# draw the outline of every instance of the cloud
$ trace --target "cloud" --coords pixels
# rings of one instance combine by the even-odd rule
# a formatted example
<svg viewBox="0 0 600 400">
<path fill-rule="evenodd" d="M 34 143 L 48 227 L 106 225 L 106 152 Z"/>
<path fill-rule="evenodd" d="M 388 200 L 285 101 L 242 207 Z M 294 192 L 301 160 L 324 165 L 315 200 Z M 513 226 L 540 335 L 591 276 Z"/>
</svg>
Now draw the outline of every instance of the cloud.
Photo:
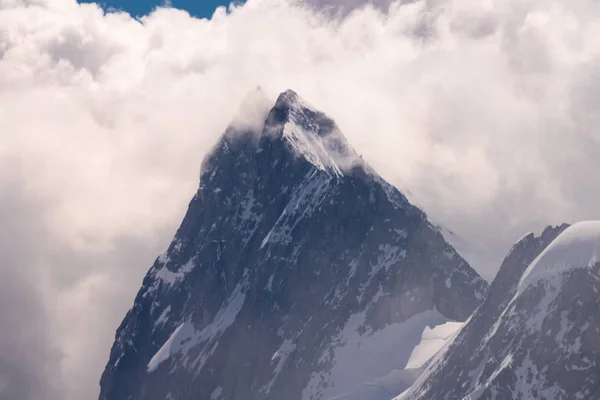
<svg viewBox="0 0 600 400">
<path fill-rule="evenodd" d="M 381 12 L 387 13 L 390 6 L 395 2 L 392 0 L 305 0 L 304 4 L 310 7 L 318 13 L 325 13 L 332 17 L 346 17 L 349 13 L 369 7 L 376 9 Z M 406 3 L 408 1 L 402 1 L 402 3 Z"/>
<path fill-rule="evenodd" d="M 71 0 L 0 0 L 0 217 L 2 321 L 12 321 L 0 340 L 0 393 L 21 399 L 39 398 L 40 391 L 65 400 L 94 398 L 114 333 L 154 257 L 168 244 L 197 186 L 201 159 L 230 121 L 247 92 L 259 85 L 272 97 L 289 87 L 332 116 L 358 152 L 390 181 L 400 187 L 435 220 L 447 226 L 482 251 L 500 257 L 525 231 L 540 230 L 545 224 L 600 218 L 599 94 L 600 6 L 592 0 L 509 1 L 425 0 L 350 8 L 337 15 L 326 8 L 335 2 L 290 3 L 282 0 L 249 0 L 246 5 L 218 10 L 211 19 L 195 19 L 175 8 L 161 8 L 137 21 L 124 13 L 105 13 L 95 4 L 78 4 Z M 489 279 L 497 266 L 476 265 Z"/>
<path fill-rule="evenodd" d="M 59 350 L 50 333 L 49 311 L 44 302 L 44 297 L 39 295 L 43 292 L 44 272 L 41 268 L 40 249 L 45 246 L 44 227 L 39 222 L 45 211 L 45 204 L 37 202 L 23 186 L 17 170 L 13 164 L 13 177 L 4 177 L 0 190 L 0 218 L 2 225 L 0 232 L 0 252 L 2 256 L 0 271 L 0 320 L 2 320 L 2 334 L 0 338 L 0 398 L 8 400 L 33 400 L 44 398 L 51 400 L 59 400 L 61 375 L 54 367 L 61 361 Z"/>
</svg>

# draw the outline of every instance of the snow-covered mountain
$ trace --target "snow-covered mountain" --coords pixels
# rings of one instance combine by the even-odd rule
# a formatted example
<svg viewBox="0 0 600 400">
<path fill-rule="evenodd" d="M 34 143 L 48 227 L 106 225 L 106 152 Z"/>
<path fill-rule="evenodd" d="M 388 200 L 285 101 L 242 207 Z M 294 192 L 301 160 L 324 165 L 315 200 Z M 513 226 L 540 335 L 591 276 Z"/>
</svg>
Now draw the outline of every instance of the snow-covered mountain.
<svg viewBox="0 0 600 400">
<path fill-rule="evenodd" d="M 452 342 L 440 352 L 412 387 L 400 396 L 398 400 L 421 399 L 599 399 L 600 394 L 600 314 L 598 307 L 600 297 L 600 222 L 582 222 L 569 227 L 547 228 L 539 239 L 530 234 L 515 245 L 504 262 L 483 303 Z"/>
<path fill-rule="evenodd" d="M 170 246 L 160 255 L 148 273 L 132 307 L 117 330 L 109 361 L 101 379 L 101 400 L 294 399 L 324 399 L 347 395 L 360 383 L 378 380 L 400 392 L 417 377 L 406 365 L 419 369 L 431 346 L 443 339 L 450 321 L 465 321 L 479 304 L 488 286 L 418 209 L 367 166 L 346 141 L 333 120 L 301 100 L 293 91 L 282 93 L 270 110 L 259 91 L 250 96 L 235 119 L 203 162 L 200 185 Z"/>
</svg>

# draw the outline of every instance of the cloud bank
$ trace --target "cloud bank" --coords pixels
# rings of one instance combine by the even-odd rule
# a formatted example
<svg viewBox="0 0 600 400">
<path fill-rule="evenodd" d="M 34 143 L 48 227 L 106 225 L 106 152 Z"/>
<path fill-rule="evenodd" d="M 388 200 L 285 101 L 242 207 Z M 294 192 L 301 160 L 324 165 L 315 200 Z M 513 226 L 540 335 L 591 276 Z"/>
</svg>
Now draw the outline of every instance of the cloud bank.
<svg viewBox="0 0 600 400">
<path fill-rule="evenodd" d="M 0 0 L 0 250 L 0 320 L 5 321 L 0 339 L 0 398 L 90 400 L 97 396 L 99 379 L 116 329 L 155 256 L 168 244 L 197 185 L 201 160 L 233 116 L 245 94 L 259 84 L 272 96 L 290 87 L 333 117 L 359 153 L 390 181 L 400 187 L 436 221 L 448 227 L 485 253 L 502 256 L 520 235 L 548 224 L 600 217 L 600 41 L 600 4 L 592 0 L 509 0 L 505 1 L 421 0 L 406 2 L 379 2 L 375 6 L 330 8 L 343 3 L 335 0 L 298 3 L 281 0 L 249 0 L 245 5 L 218 10 L 210 20 L 192 18 L 183 11 L 164 7 L 137 21 L 125 13 L 106 13 L 94 4 L 80 5 L 71 0 Z M 489 279 L 497 266 L 475 266 Z"/>
</svg>

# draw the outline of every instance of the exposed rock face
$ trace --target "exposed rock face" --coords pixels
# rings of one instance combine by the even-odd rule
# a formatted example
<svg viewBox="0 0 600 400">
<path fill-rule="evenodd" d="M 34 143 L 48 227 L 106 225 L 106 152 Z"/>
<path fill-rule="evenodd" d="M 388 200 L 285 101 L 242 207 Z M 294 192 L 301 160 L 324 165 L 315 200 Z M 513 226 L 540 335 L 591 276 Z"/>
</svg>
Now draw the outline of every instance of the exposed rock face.
<svg viewBox="0 0 600 400">
<path fill-rule="evenodd" d="M 600 398 L 600 313 L 598 306 L 600 285 L 600 223 L 588 222 L 546 229 L 539 239 L 528 235 L 515 245 L 505 260 L 484 301 L 448 348 L 437 356 L 413 386 L 397 399 L 414 399 L 596 399 Z"/>
<path fill-rule="evenodd" d="M 183 221 L 167 251 L 159 256 L 143 281 L 143 285 L 120 327 L 101 381 L 100 400 L 295 399 L 323 399 L 340 394 L 356 384 L 404 367 L 425 326 L 434 326 L 449 320 L 464 321 L 481 301 L 487 285 L 430 224 L 424 213 L 369 168 L 348 144 L 332 119 L 304 103 L 292 90 L 282 94 L 258 126 L 243 115 L 230 126 L 203 162 L 200 185 Z M 247 108 L 257 104 L 255 95 Z"/>
</svg>

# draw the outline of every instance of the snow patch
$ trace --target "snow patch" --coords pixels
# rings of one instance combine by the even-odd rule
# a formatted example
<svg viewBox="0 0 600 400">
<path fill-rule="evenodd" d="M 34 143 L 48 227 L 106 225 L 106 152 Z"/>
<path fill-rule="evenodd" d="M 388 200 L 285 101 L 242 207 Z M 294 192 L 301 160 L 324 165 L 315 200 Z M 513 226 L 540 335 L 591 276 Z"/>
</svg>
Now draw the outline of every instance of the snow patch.
<svg viewBox="0 0 600 400">
<path fill-rule="evenodd" d="M 275 381 L 280 373 L 290 354 L 295 350 L 296 346 L 291 339 L 285 339 L 277 351 L 273 355 L 270 362 L 277 362 L 273 372 L 273 377 L 269 383 L 265 387 L 262 391 L 265 396 L 268 395 Z"/>
<path fill-rule="evenodd" d="M 600 261 L 600 221 L 587 221 L 577 223 L 569 227 L 558 236 L 530 265 L 524 273 L 519 283 L 519 292 L 541 281 L 545 281 L 556 287 L 561 281 L 556 279 L 561 273 L 580 268 L 590 268 Z"/>
<path fill-rule="evenodd" d="M 375 275 L 382 267 L 387 272 L 391 266 L 400 261 L 406 258 L 407 251 L 399 247 L 388 244 L 382 244 L 377 248 L 382 252 L 378 255 L 378 259 L 376 265 L 372 265 L 370 275 Z"/>
<path fill-rule="evenodd" d="M 376 182 L 380 184 L 386 195 L 386 196 L 391 203 L 400 209 L 406 208 L 409 203 L 403 195 L 397 188 L 386 181 L 375 173 L 373 174 L 373 178 Z"/>
<path fill-rule="evenodd" d="M 450 321 L 431 328 L 426 326 L 421 337 L 421 341 L 413 350 L 406 365 L 406 368 L 418 368 L 422 366 L 437 353 L 452 336 L 461 329 L 464 323 Z"/>
<path fill-rule="evenodd" d="M 569 397 L 559 386 L 555 384 L 550 385 L 535 365 L 528 356 L 523 362 L 516 367 L 514 372 L 517 382 L 510 398 L 534 399 L 532 398 L 551 399 L 560 399 Z M 486 381 L 486 382 L 478 386 L 469 394 L 463 400 L 475 400 L 480 398 L 485 390 L 489 388 L 494 391 L 493 382 L 503 369 L 507 368 L 512 362 L 513 358 L 511 353 L 504 358 L 502 362 Z"/>
<path fill-rule="evenodd" d="M 155 327 L 165 324 L 168 320 L 171 309 L 171 307 L 170 305 L 164 309 L 159 317 L 156 321 L 154 325 L 155 325 Z"/>
<path fill-rule="evenodd" d="M 189 322 L 184 322 L 176 328 L 176 329 L 165 343 L 152 358 L 148 364 L 147 369 L 148 372 L 152 372 L 164 361 L 173 355 L 182 350 L 185 342 L 195 335 L 194 326 Z"/>
<path fill-rule="evenodd" d="M 274 276 L 274 274 L 272 274 L 269 278 L 268 282 L 265 288 L 267 291 L 272 292 L 272 287 Z"/>
<path fill-rule="evenodd" d="M 324 131 L 323 126 L 315 121 L 314 114 L 316 113 L 326 117 L 314 109 L 293 92 L 287 92 L 283 94 L 289 107 L 288 121 L 284 124 L 282 137 L 287 141 L 298 156 L 303 158 L 320 170 L 325 172 L 330 176 L 343 177 L 343 170 L 355 164 L 362 162 L 356 153 L 347 143 L 340 131 L 334 125 L 332 131 Z"/>
<path fill-rule="evenodd" d="M 165 264 L 169 261 L 168 253 L 168 249 L 166 250 L 164 250 L 158 257 L 158 262 L 164 265 Z"/>
<path fill-rule="evenodd" d="M 199 345 L 203 345 L 202 351 L 192 365 L 198 369 L 202 369 L 207 359 L 213 352 L 221 335 L 227 328 L 233 324 L 245 301 L 245 292 L 242 284 L 238 284 L 230 297 L 226 303 L 217 314 L 211 323 L 200 331 L 196 331 L 193 325 L 190 321 L 183 322 L 171 335 L 165 343 L 152 358 L 147 366 L 147 371 L 152 372 L 156 370 L 161 363 L 178 354 L 183 355 L 182 366 L 187 367 L 189 362 L 188 357 L 189 351 Z"/>
<path fill-rule="evenodd" d="M 357 270 L 358 265 L 359 263 L 357 259 L 353 259 L 349 264 L 350 269 L 349 270 L 348 276 L 346 280 L 346 287 L 349 287 L 350 282 L 354 276 Z"/>
<path fill-rule="evenodd" d="M 221 398 L 222 390 L 223 392 L 223 387 L 219 386 L 216 389 L 215 388 L 211 394 L 211 400 L 217 400 Z"/>
<path fill-rule="evenodd" d="M 260 249 L 264 248 L 268 244 L 286 244 L 292 241 L 291 233 L 301 220 L 310 218 L 325 198 L 331 185 L 329 178 L 316 170 L 311 170 L 305 177 L 301 185 L 292 193 L 291 198 L 272 228 L 262 241 Z"/>
<path fill-rule="evenodd" d="M 155 279 L 152 285 L 147 292 L 155 291 L 161 283 L 169 287 L 174 285 L 180 281 L 183 280 L 186 275 L 193 270 L 195 266 L 193 258 L 190 260 L 175 272 L 170 270 L 164 265 L 159 269 L 156 272 L 154 276 Z"/>
<path fill-rule="evenodd" d="M 408 237 L 408 233 L 407 233 L 406 229 L 394 229 L 394 231 L 398 236 L 399 238 L 406 239 Z"/>
<path fill-rule="evenodd" d="M 283 130 L 283 135 L 291 145 L 294 150 L 298 155 L 303 157 L 317 168 L 330 174 L 341 177 L 343 174 L 339 166 L 326 149 L 323 143 L 323 139 L 316 133 L 308 132 L 292 118 L 290 122 L 286 123 Z"/>
<path fill-rule="evenodd" d="M 401 323 L 391 324 L 380 330 L 374 331 L 364 325 L 366 317 L 366 311 L 352 315 L 345 325 L 343 329 L 332 342 L 332 346 L 323 353 L 320 359 L 321 363 L 333 362 L 333 366 L 330 370 L 320 374 L 313 373 L 309 382 L 302 392 L 302 399 L 306 400 L 318 398 L 326 399 L 342 394 L 361 382 L 367 382 L 387 374 L 394 369 L 404 369 L 414 349 L 421 341 L 423 332 L 427 326 L 435 327 L 448 321 L 435 310 L 430 310 L 416 315 Z"/>
</svg>

